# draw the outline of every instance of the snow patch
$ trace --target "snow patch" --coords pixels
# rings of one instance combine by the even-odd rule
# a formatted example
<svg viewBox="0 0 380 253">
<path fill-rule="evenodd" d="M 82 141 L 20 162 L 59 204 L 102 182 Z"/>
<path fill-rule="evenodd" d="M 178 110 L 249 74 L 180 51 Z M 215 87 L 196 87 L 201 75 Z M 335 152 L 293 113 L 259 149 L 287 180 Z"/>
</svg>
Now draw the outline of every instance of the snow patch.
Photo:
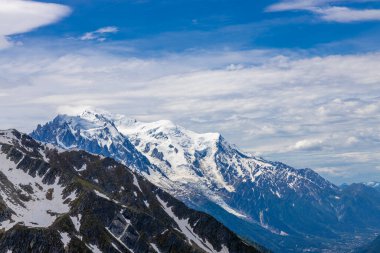
<svg viewBox="0 0 380 253">
<path fill-rule="evenodd" d="M 122 253 L 122 251 L 117 247 L 118 246 L 113 243 L 110 244 L 119 252 Z"/>
<path fill-rule="evenodd" d="M 115 201 L 113 200 L 106 195 L 96 190 L 94 190 L 95 194 L 100 197 L 110 201 Z"/>
<path fill-rule="evenodd" d="M 64 187 L 58 184 L 59 180 L 55 180 L 54 184 L 49 185 L 43 184 L 43 179 L 37 175 L 34 177 L 20 169 L 17 169 L 17 164 L 7 158 L 5 154 L 0 154 L 0 170 L 14 186 L 1 185 L 3 189 L 0 193 L 1 198 L 8 204 L 6 205 L 16 213 L 12 215 L 12 221 L 6 221 L 1 223 L 0 228 L 7 230 L 11 228 L 17 223 L 21 223 L 26 226 L 35 227 L 47 227 L 51 225 L 59 214 L 67 213 L 70 210 L 68 201 L 64 202 L 70 197 L 71 201 L 75 199 L 77 194 L 71 193 L 69 197 L 64 199 L 63 195 Z M 14 188 L 21 191 L 25 195 L 29 197 L 30 201 L 23 201 L 13 194 Z M 20 186 L 28 186 L 33 190 L 31 194 L 27 192 Z"/>
<path fill-rule="evenodd" d="M 60 232 L 61 240 L 64 245 L 64 248 L 66 248 L 70 242 L 71 240 L 71 239 L 68 234 L 69 233 L 64 232 Z"/>
<path fill-rule="evenodd" d="M 71 219 L 77 232 L 79 232 L 81 224 L 81 214 L 78 214 L 78 216 L 72 217 L 70 216 Z"/>
<path fill-rule="evenodd" d="M 247 216 L 243 214 L 240 213 L 232 208 L 223 201 L 219 201 L 217 204 L 225 210 L 230 213 L 238 217 L 243 218 L 247 218 Z"/>
<path fill-rule="evenodd" d="M 87 168 L 87 164 L 83 164 L 81 168 L 77 169 L 76 170 L 76 171 L 81 172 L 86 170 Z"/>
<path fill-rule="evenodd" d="M 151 247 L 158 253 L 162 253 L 161 252 L 158 248 L 154 243 L 150 243 Z"/>
<path fill-rule="evenodd" d="M 140 187 L 136 176 L 133 174 L 133 184 L 141 191 L 139 192 L 143 192 Z"/>
<path fill-rule="evenodd" d="M 130 224 L 128 224 L 122 234 L 118 237 L 113 234 L 109 229 L 110 228 L 106 228 L 106 229 L 112 237 L 116 239 L 118 242 L 124 246 L 124 248 L 128 249 L 131 252 L 135 252 L 127 246 L 121 239 L 124 234 L 125 234 L 127 229 L 129 225 Z"/>
<path fill-rule="evenodd" d="M 205 251 L 207 252 L 214 253 L 219 253 L 223 251 L 216 251 L 213 247 L 208 241 L 201 238 L 193 231 L 193 229 L 189 223 L 189 219 L 180 219 L 176 216 L 172 210 L 172 207 L 169 207 L 167 203 L 164 201 L 157 195 L 157 199 L 160 203 L 164 209 L 167 214 L 176 222 L 180 230 L 187 238 L 189 243 L 194 243 Z"/>
<path fill-rule="evenodd" d="M 102 253 L 102 251 L 97 247 L 99 246 L 92 244 L 88 244 L 90 245 L 87 245 L 89 249 L 91 249 L 93 253 Z"/>
</svg>

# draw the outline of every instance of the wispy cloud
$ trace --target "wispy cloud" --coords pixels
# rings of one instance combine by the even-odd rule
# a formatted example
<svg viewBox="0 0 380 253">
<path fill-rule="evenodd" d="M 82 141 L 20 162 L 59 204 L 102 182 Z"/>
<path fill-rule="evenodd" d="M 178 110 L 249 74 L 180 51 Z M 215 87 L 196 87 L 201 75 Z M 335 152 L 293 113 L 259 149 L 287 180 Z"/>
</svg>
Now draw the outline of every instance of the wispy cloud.
<svg viewBox="0 0 380 253">
<path fill-rule="evenodd" d="M 282 11 L 303 10 L 308 10 L 312 8 L 327 4 L 330 2 L 334 2 L 333 1 L 323 0 L 303 0 L 305 1 L 299 0 L 284 0 L 286 1 L 281 1 L 272 5 L 268 6 L 266 10 L 272 12 Z"/>
<path fill-rule="evenodd" d="M 107 36 L 107 35 L 116 33 L 120 30 L 117 27 L 113 26 L 110 26 L 106 27 L 100 28 L 94 31 L 85 33 L 84 35 L 79 38 L 82 40 L 90 40 L 105 41 Z"/>
<path fill-rule="evenodd" d="M 45 25 L 52 24 L 70 13 L 70 9 L 68 7 L 61 5 L 48 3 L 44 3 L 32 1 L 16 0 L 9 1 L 5 0 L 0 0 L 0 49 L 12 45 L 9 36 L 16 34 L 24 33 Z"/>
<path fill-rule="evenodd" d="M 357 2 L 353 0 L 349 1 L 335 0 L 308 0 L 304 1 L 296 0 L 286 0 L 272 5 L 267 8 L 268 13 L 269 12 L 294 11 L 301 10 L 310 12 L 316 15 L 321 19 L 327 21 L 333 22 L 348 23 L 353 22 L 376 21 L 380 21 L 380 9 L 356 9 L 343 6 L 344 2 L 348 3 Z M 360 2 L 371 2 L 371 0 L 364 0 Z"/>
<path fill-rule="evenodd" d="M 345 23 L 353 22 L 368 21 L 379 21 L 380 19 L 380 10 L 378 9 L 363 9 L 361 10 L 348 8 L 346 7 L 329 7 L 331 8 L 327 8 L 315 9 L 314 12 L 321 15 L 321 18 L 327 21 L 331 21 Z"/>
<path fill-rule="evenodd" d="M 326 175 L 330 175 L 336 177 L 349 177 L 349 171 L 347 171 L 347 169 L 340 167 L 318 167 L 314 169 L 317 173 L 320 173 Z"/>
<path fill-rule="evenodd" d="M 293 145 L 289 147 L 289 151 L 305 150 L 307 151 L 316 150 L 320 150 L 323 148 L 324 140 L 322 139 L 305 139 L 298 141 Z"/>
</svg>

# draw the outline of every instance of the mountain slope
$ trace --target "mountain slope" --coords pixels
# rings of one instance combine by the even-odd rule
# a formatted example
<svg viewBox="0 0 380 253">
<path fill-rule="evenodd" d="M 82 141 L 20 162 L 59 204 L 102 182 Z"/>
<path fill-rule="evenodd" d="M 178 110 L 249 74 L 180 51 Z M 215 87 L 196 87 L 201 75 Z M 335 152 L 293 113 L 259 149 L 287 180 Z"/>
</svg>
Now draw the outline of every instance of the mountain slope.
<svg viewBox="0 0 380 253">
<path fill-rule="evenodd" d="M 380 191 L 380 182 L 376 182 L 372 181 L 373 182 L 368 182 L 364 183 L 364 184 L 377 190 Z"/>
<path fill-rule="evenodd" d="M 362 247 L 355 252 L 357 253 L 376 253 L 380 252 L 380 236 L 378 236 L 378 237 L 366 246 Z"/>
<path fill-rule="evenodd" d="M 35 139 L 60 145 L 64 148 L 71 145 L 78 148 L 83 148 L 79 142 L 68 142 L 57 133 L 69 126 L 77 131 L 76 135 L 82 135 L 82 131 L 93 132 L 92 119 L 104 121 L 102 124 L 109 122 L 118 134 L 135 146 L 135 150 L 148 160 L 149 167 L 137 169 L 147 179 L 183 201 L 190 206 L 211 214 L 230 228 L 246 238 L 258 241 L 277 251 L 318 251 L 334 247 L 342 251 L 352 248 L 352 220 L 356 221 L 356 233 L 365 233 L 374 229 L 380 230 L 379 208 L 377 199 L 368 200 L 373 207 L 367 212 L 351 197 L 343 190 L 326 180 L 310 169 L 296 169 L 281 163 L 268 161 L 244 153 L 226 141 L 221 135 L 216 133 L 198 134 L 176 125 L 169 121 L 161 121 L 150 123 L 143 123 L 118 115 L 101 114 L 88 111 L 76 117 L 62 115 L 43 126 L 39 126 L 32 134 Z M 113 141 L 114 136 L 94 134 L 89 137 L 90 141 L 98 143 Z M 359 198 L 366 193 L 366 189 L 358 189 L 355 195 Z M 113 153 L 113 158 L 123 161 L 123 154 Z M 77 118 L 83 120 L 82 124 L 72 125 Z M 362 213 L 366 213 L 367 217 L 364 222 L 360 222 Z M 91 152 L 100 153 L 95 150 L 85 149 Z M 45 135 L 53 137 L 45 139 Z M 366 240 L 365 235 L 361 240 Z"/>
<path fill-rule="evenodd" d="M 260 250 L 244 242 L 209 215 L 189 209 L 183 204 L 129 169 L 111 159 L 89 154 L 83 151 L 70 151 L 58 150 L 50 145 L 41 145 L 28 136 L 14 130 L 0 131 L 0 252 L 175 252 L 260 252 Z"/>
</svg>

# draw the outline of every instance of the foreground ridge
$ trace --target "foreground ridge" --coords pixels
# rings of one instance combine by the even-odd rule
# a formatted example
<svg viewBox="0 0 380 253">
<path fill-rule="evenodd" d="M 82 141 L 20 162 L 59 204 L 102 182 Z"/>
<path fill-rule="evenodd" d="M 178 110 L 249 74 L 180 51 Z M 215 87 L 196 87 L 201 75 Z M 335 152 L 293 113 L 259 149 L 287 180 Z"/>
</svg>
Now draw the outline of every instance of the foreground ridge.
<svg viewBox="0 0 380 253">
<path fill-rule="evenodd" d="M 191 209 L 128 168 L 112 159 L 75 150 L 68 151 L 36 142 L 30 137 L 15 130 L 0 131 L 0 219 L 0 251 L 25 252 L 265 252 L 263 248 L 252 246 L 235 235 L 209 215 Z"/>
</svg>

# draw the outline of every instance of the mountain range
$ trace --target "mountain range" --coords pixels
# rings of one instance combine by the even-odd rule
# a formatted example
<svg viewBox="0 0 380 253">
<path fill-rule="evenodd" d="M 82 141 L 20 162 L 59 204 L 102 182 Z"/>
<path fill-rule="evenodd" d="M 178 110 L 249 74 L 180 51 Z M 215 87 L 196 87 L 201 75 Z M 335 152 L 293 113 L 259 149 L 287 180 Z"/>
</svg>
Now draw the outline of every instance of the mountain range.
<svg viewBox="0 0 380 253">
<path fill-rule="evenodd" d="M 66 150 L 81 150 L 115 159 L 158 187 L 179 199 L 190 207 L 210 214 L 236 233 L 252 242 L 257 242 L 276 252 L 321 252 L 347 252 L 367 241 L 380 229 L 380 193 L 372 188 L 363 184 L 356 184 L 345 187 L 336 186 L 310 169 L 296 169 L 280 162 L 273 162 L 243 152 L 223 138 L 219 133 L 198 134 L 166 120 L 149 123 L 140 122 L 122 115 L 113 115 L 108 113 L 95 111 L 86 111 L 77 116 L 60 115 L 44 125 L 39 125 L 30 135 L 38 141 L 52 144 Z"/>
<path fill-rule="evenodd" d="M 370 181 L 372 182 L 366 182 L 362 183 L 364 184 L 375 189 L 380 190 L 380 182 Z"/>
<path fill-rule="evenodd" d="M 112 159 L 78 150 L 64 150 L 51 145 L 45 145 L 35 141 L 30 137 L 15 130 L 0 131 L 0 252 L 154 252 L 255 252 L 265 252 L 265 248 L 248 244 L 209 215 L 191 209 L 130 169 Z"/>
</svg>

